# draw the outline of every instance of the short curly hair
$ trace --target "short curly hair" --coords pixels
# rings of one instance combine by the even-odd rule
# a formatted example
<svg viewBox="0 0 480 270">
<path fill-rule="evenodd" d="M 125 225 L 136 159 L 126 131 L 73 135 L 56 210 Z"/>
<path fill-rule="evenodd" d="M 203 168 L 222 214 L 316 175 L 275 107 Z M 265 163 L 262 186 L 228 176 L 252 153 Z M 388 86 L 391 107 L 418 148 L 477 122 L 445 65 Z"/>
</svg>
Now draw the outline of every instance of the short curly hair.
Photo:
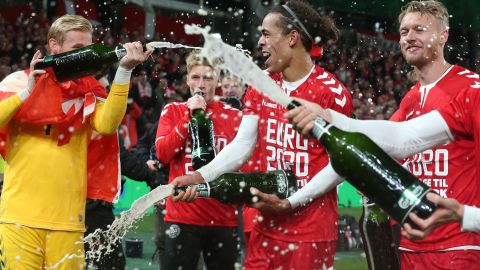
<svg viewBox="0 0 480 270">
<path fill-rule="evenodd" d="M 81 16 L 77 15 L 64 15 L 54 21 L 49 30 L 47 36 L 47 40 L 54 39 L 61 45 L 63 44 L 66 32 L 73 30 L 83 32 L 92 33 L 93 29 L 92 25 L 89 20 Z"/>
<path fill-rule="evenodd" d="M 307 51 L 310 51 L 317 40 L 310 40 L 320 36 L 321 40 L 318 45 L 324 45 L 329 41 L 337 42 L 340 32 L 332 18 L 328 16 L 322 16 L 307 2 L 300 0 L 289 0 L 285 5 L 291 10 L 309 33 L 304 33 L 303 29 L 298 24 L 289 12 L 281 5 L 270 10 L 269 13 L 278 13 L 282 15 L 279 20 L 279 27 L 283 29 L 282 34 L 285 35 L 289 33 L 292 29 L 292 27 L 299 31 L 302 43 Z"/>
<path fill-rule="evenodd" d="M 433 0 L 428 0 L 424 1 L 414 1 L 410 2 L 404 6 L 402 8 L 398 18 L 398 21 L 400 24 L 407 13 L 411 13 L 418 12 L 422 14 L 426 14 L 430 15 L 434 17 L 438 20 L 440 26 L 445 29 L 449 29 L 449 16 L 448 11 L 444 5 L 441 2 Z"/>
<path fill-rule="evenodd" d="M 215 70 L 215 69 L 206 58 L 201 55 L 201 50 L 194 50 L 190 52 L 186 59 L 186 65 L 187 73 L 191 73 L 190 72 L 194 66 L 200 65 L 204 66 L 208 66 Z"/>
</svg>

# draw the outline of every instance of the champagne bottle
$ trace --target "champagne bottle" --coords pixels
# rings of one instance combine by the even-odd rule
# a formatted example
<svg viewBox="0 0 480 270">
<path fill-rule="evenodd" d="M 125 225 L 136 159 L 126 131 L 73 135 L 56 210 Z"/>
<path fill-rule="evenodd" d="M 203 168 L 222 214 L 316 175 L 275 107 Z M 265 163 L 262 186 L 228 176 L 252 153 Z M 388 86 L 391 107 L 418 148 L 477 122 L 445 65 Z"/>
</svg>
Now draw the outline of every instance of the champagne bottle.
<svg viewBox="0 0 480 270">
<path fill-rule="evenodd" d="M 91 75 L 101 75 L 105 74 L 110 66 L 121 59 L 127 53 L 125 48 L 123 46 L 119 45 L 114 48 L 109 47 L 102 44 L 92 44 L 88 46 L 74 50 L 59 54 L 45 56 L 44 61 L 36 64 L 34 69 L 48 68 L 48 67 L 52 68 L 58 81 L 62 82 L 79 78 Z"/>
<path fill-rule="evenodd" d="M 432 189 L 419 180 L 386 153 L 367 136 L 360 133 L 343 131 L 321 119 L 317 117 L 312 133 L 313 137 L 320 141 L 325 148 L 329 155 L 331 165 L 337 173 L 383 209 L 394 219 L 401 224 L 411 220 L 407 217 L 412 211 L 422 218 L 428 218 L 435 209 L 435 205 L 426 198 L 426 194 Z M 287 108 L 291 109 L 300 105 L 297 101 L 293 101 Z"/>
<path fill-rule="evenodd" d="M 360 222 L 360 228 L 369 270 L 378 270 L 382 269 L 396 270 L 400 270 L 400 262 L 396 247 L 390 222 L 388 215 L 379 208 L 375 203 L 371 203 L 368 198 L 364 197 L 363 210 Z"/>
<path fill-rule="evenodd" d="M 213 198 L 219 201 L 227 204 L 240 203 L 252 203 L 253 197 L 250 192 L 250 187 L 254 187 L 262 192 L 277 195 L 279 198 L 284 199 L 288 197 L 297 190 L 297 179 L 292 171 L 276 170 L 262 173 L 255 172 L 245 173 L 227 173 L 223 174 L 215 180 L 208 182 L 194 185 L 201 198 Z M 175 189 L 175 194 L 177 194 L 181 191 L 185 191 L 187 187 L 181 187 Z"/>
<path fill-rule="evenodd" d="M 203 109 L 197 109 L 192 112 L 192 116 L 189 125 L 189 132 L 192 143 L 192 166 L 194 170 L 196 170 L 202 167 L 210 162 L 216 156 L 214 138 L 214 132 L 212 120 L 208 117 Z M 195 95 L 201 95 L 201 92 L 196 92 Z"/>
</svg>

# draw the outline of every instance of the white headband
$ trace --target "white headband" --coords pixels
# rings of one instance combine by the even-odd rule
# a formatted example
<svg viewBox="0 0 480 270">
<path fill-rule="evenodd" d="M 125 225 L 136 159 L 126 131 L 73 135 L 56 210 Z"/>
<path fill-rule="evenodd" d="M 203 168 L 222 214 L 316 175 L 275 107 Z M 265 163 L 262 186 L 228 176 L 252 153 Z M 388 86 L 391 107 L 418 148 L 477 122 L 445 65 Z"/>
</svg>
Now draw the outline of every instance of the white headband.
<svg viewBox="0 0 480 270">
<path fill-rule="evenodd" d="M 312 42 L 313 43 L 314 41 L 312 37 L 303 24 L 298 18 L 292 10 L 286 5 L 287 4 L 281 6 L 293 17 L 294 23 L 296 23 L 309 38 Z"/>
</svg>

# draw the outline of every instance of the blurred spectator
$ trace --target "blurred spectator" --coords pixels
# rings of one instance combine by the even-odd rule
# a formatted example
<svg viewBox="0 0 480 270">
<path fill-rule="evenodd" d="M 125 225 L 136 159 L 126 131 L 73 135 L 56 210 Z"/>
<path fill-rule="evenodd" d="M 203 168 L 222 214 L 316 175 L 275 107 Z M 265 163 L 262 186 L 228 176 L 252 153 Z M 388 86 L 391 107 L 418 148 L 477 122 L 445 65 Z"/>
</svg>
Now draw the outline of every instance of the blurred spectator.
<svg viewBox="0 0 480 270">
<path fill-rule="evenodd" d="M 356 114 L 360 119 L 388 118 L 391 112 L 395 110 L 400 100 L 409 88 L 410 83 L 407 77 L 407 66 L 398 48 L 398 42 L 386 40 L 380 37 L 371 37 L 356 32 L 353 44 L 342 43 L 326 46 L 324 50 L 323 58 L 318 61 L 320 65 L 336 75 L 353 94 Z M 189 49 L 159 49 L 154 54 L 152 63 L 148 66 L 144 66 L 132 85 L 132 96 L 144 115 L 138 119 L 138 136 L 142 136 L 145 131 L 153 124 L 151 119 L 156 119 L 164 103 L 185 101 L 191 96 L 185 81 L 186 70 L 184 60 Z M 7 23 L 0 14 L 0 79 L 12 72 L 26 68 L 35 50 L 40 49 L 45 53 L 46 34 L 49 24 L 45 11 L 40 9 L 31 17 L 20 17 L 13 23 Z M 99 14 L 99 18 L 103 23 L 95 26 L 94 37 L 95 42 L 102 42 L 109 47 L 135 39 L 144 40 L 144 29 L 140 28 L 129 34 L 121 25 L 122 18 L 105 17 Z M 97 13 L 110 7 L 104 3 L 112 3 L 115 7 L 114 15 L 121 15 L 121 6 L 117 0 L 110 0 L 97 2 Z M 264 60 L 260 52 L 255 50 L 251 53 L 255 62 L 261 66 Z M 168 37 L 168 41 L 176 43 L 186 43 L 173 35 Z M 162 40 L 160 33 L 155 33 L 154 40 Z M 383 100 L 378 98 L 385 95 L 388 101 Z M 229 94 L 225 93 L 224 98 Z"/>
<path fill-rule="evenodd" d="M 128 100 L 126 112 L 124 117 L 121 123 L 119 128 L 119 132 L 124 138 L 123 146 L 129 151 L 137 144 L 138 136 L 137 132 L 136 121 L 142 114 L 142 110 L 131 97 Z"/>
<path fill-rule="evenodd" d="M 152 107 L 155 103 L 153 94 L 153 90 L 152 86 L 149 81 L 149 77 L 147 75 L 147 70 L 140 70 L 138 74 L 135 76 L 136 78 L 132 84 L 130 92 L 134 100 L 140 107 L 145 108 Z"/>
<path fill-rule="evenodd" d="M 228 104 L 233 107 L 239 109 L 243 108 L 243 97 L 245 90 L 245 86 L 238 77 L 231 75 L 224 75 L 221 81 L 221 85 L 222 95 L 221 101 Z"/>
</svg>

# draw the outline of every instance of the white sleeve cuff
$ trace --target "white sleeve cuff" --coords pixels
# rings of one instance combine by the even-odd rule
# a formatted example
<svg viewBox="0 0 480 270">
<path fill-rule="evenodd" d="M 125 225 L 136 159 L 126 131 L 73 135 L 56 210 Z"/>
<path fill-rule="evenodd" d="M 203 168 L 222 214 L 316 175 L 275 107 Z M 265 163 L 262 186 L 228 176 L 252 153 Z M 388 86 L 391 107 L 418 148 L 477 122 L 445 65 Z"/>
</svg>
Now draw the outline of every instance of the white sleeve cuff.
<svg viewBox="0 0 480 270">
<path fill-rule="evenodd" d="M 480 231 L 480 208 L 478 208 L 470 206 L 465 205 L 464 208 L 464 215 L 462 221 L 462 228 L 461 226 L 462 231 L 469 231 L 471 232 L 476 231 Z"/>
<path fill-rule="evenodd" d="M 290 203 L 293 209 L 298 208 L 296 207 L 304 206 L 310 203 L 318 197 L 323 195 L 328 192 L 333 188 L 343 181 L 340 176 L 336 173 L 329 163 L 308 182 L 304 187 L 300 189 L 287 199 Z"/>
<path fill-rule="evenodd" d="M 133 70 L 128 70 L 121 66 L 120 65 L 117 69 L 113 83 L 118 84 L 129 84 L 132 71 Z"/>
<path fill-rule="evenodd" d="M 237 171 L 250 157 L 254 150 L 257 141 L 258 121 L 258 116 L 248 115 L 244 115 L 235 138 L 208 164 L 197 170 L 202 176 L 206 182 L 214 180 L 224 173 Z"/>
<path fill-rule="evenodd" d="M 395 158 L 404 158 L 431 148 L 437 145 L 441 145 L 453 140 L 447 124 L 438 111 L 434 111 L 410 120 L 401 122 L 396 122 L 384 120 L 355 120 L 347 117 L 333 110 L 329 109 L 331 117 L 331 123 L 341 130 L 352 132 L 357 132 L 365 134 L 381 147 L 382 149 Z"/>
<path fill-rule="evenodd" d="M 24 89 L 17 93 L 21 100 L 24 101 L 28 98 L 30 94 L 30 90 L 26 89 Z"/>
</svg>

